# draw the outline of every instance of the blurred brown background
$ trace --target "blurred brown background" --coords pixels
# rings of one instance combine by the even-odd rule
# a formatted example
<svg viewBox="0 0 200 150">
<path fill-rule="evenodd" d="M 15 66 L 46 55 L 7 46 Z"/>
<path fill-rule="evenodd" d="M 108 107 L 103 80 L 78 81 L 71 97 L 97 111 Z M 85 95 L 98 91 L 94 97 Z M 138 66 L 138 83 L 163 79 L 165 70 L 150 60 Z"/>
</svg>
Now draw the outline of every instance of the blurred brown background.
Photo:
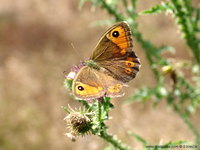
<svg viewBox="0 0 200 150">
<path fill-rule="evenodd" d="M 63 71 L 69 71 L 72 66 L 79 63 L 80 59 L 86 59 L 91 53 L 93 48 L 102 34 L 109 27 L 101 27 L 99 26 L 91 27 L 92 22 L 104 19 L 109 19 L 110 17 L 106 12 L 97 8 L 95 12 L 91 12 L 91 8 L 90 4 L 86 4 L 81 11 L 78 8 L 78 1 L 61 0 L 57 1 L 51 0 L 1 0 L 0 5 L 0 150 L 82 150 L 87 149 L 96 150 L 100 150 L 107 145 L 103 140 L 95 136 L 87 136 L 84 138 L 78 138 L 76 142 L 72 142 L 63 134 L 67 132 L 65 123 L 63 120 L 66 114 L 60 107 L 65 106 L 69 103 L 72 107 L 77 107 L 81 104 L 71 98 L 69 93 L 63 86 L 64 77 Z M 110 112 L 113 118 L 106 123 L 110 126 L 110 132 L 117 135 L 124 142 L 133 146 L 137 149 L 141 148 L 140 144 L 127 135 L 127 131 L 130 130 L 140 135 L 153 144 L 177 140 L 185 140 L 194 141 L 194 137 L 180 118 L 170 108 L 166 109 L 166 102 L 161 102 L 154 110 L 150 101 L 144 104 L 140 103 L 136 103 L 128 105 L 123 105 L 123 100 L 130 96 L 136 88 L 146 85 L 153 87 L 155 82 L 141 47 L 135 42 L 135 51 L 141 59 L 142 66 L 140 72 L 135 80 L 130 83 L 130 87 L 126 89 L 126 96 L 119 99 L 111 99 L 116 108 Z M 178 59 L 190 59 L 191 55 L 183 40 L 180 39 L 180 33 L 177 32 L 177 27 L 170 15 L 168 16 L 162 14 L 155 16 L 152 15 L 139 17 L 140 30 L 144 35 L 144 37 L 157 45 L 167 44 L 175 47 L 177 50 L 176 54 L 166 54 L 166 56 Z M 138 12 L 148 8 L 159 1 L 139 0 Z M 192 117 L 192 121 L 198 126 L 200 122 L 198 119 L 199 111 Z M 71 44 L 73 44 L 76 50 L 72 48 Z"/>
</svg>

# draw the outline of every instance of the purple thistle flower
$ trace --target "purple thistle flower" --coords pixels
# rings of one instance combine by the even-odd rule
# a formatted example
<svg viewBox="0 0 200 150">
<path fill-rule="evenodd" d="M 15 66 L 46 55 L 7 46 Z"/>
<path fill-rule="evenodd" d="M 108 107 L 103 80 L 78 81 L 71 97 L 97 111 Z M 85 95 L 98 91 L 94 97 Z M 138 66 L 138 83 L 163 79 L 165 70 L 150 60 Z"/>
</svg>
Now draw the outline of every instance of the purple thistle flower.
<svg viewBox="0 0 200 150">
<path fill-rule="evenodd" d="M 82 60 L 79 65 L 74 65 L 72 69 L 71 68 L 71 72 L 67 75 L 64 75 L 65 77 L 71 80 L 73 80 L 77 74 L 84 65 L 84 63 Z M 62 72 L 64 73 L 67 71 Z"/>
<path fill-rule="evenodd" d="M 75 64 L 71 70 L 72 71 L 76 72 L 77 74 L 79 72 L 80 68 L 76 65 Z"/>
<path fill-rule="evenodd" d="M 70 70 L 75 72 L 78 73 L 80 69 L 84 66 L 85 66 L 84 62 L 82 61 L 81 60 L 79 65 L 74 65 L 74 67 Z"/>
<path fill-rule="evenodd" d="M 85 62 L 84 61 L 80 61 L 79 67 L 82 68 L 84 65 L 85 67 Z"/>
</svg>

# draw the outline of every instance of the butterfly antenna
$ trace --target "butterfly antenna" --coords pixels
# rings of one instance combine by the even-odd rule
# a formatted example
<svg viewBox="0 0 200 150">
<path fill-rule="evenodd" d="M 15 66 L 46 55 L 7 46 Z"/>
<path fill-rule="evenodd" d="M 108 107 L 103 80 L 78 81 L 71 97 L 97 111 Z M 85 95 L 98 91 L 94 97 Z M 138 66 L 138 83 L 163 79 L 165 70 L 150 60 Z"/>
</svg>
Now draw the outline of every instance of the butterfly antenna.
<svg viewBox="0 0 200 150">
<path fill-rule="evenodd" d="M 83 59 L 81 58 L 84 58 L 80 55 L 80 51 L 79 53 L 72 42 L 71 45 L 71 46 L 81 61 L 83 61 Z"/>
</svg>

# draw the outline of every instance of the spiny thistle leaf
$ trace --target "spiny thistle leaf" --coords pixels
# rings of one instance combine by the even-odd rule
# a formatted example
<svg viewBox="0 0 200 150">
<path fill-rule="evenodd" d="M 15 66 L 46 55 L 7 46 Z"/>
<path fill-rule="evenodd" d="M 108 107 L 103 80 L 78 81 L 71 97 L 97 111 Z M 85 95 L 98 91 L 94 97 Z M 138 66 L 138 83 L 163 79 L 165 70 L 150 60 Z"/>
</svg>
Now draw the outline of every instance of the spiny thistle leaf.
<svg viewBox="0 0 200 150">
<path fill-rule="evenodd" d="M 175 48 L 171 46 L 162 46 L 158 48 L 158 52 L 161 53 L 165 51 L 168 51 L 172 53 L 175 53 Z"/>
<path fill-rule="evenodd" d="M 172 12 L 172 6 L 167 2 L 163 3 L 165 2 L 161 3 L 160 5 L 156 5 L 151 8 L 147 10 L 142 11 L 141 14 L 156 14 L 160 13 L 164 11 L 168 12 Z"/>
</svg>

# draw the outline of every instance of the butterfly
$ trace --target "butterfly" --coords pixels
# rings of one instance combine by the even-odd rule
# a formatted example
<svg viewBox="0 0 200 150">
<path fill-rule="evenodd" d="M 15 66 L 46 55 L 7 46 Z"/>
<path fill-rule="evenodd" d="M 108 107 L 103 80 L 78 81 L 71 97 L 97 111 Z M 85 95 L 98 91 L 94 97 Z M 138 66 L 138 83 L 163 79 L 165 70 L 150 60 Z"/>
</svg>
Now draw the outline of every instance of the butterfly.
<svg viewBox="0 0 200 150">
<path fill-rule="evenodd" d="M 123 21 L 125 22 L 120 22 L 114 25 L 105 32 L 99 41 L 92 54 L 88 60 L 84 61 L 82 68 L 78 72 L 75 76 L 72 85 L 72 92 L 75 98 L 83 100 L 90 100 L 99 98 L 104 96 L 109 97 L 120 97 L 124 95 L 122 88 L 127 85 L 125 84 L 134 78 L 139 70 L 140 64 L 139 58 L 138 58 L 133 50 L 133 42 L 131 30 L 127 22 Z"/>
</svg>

